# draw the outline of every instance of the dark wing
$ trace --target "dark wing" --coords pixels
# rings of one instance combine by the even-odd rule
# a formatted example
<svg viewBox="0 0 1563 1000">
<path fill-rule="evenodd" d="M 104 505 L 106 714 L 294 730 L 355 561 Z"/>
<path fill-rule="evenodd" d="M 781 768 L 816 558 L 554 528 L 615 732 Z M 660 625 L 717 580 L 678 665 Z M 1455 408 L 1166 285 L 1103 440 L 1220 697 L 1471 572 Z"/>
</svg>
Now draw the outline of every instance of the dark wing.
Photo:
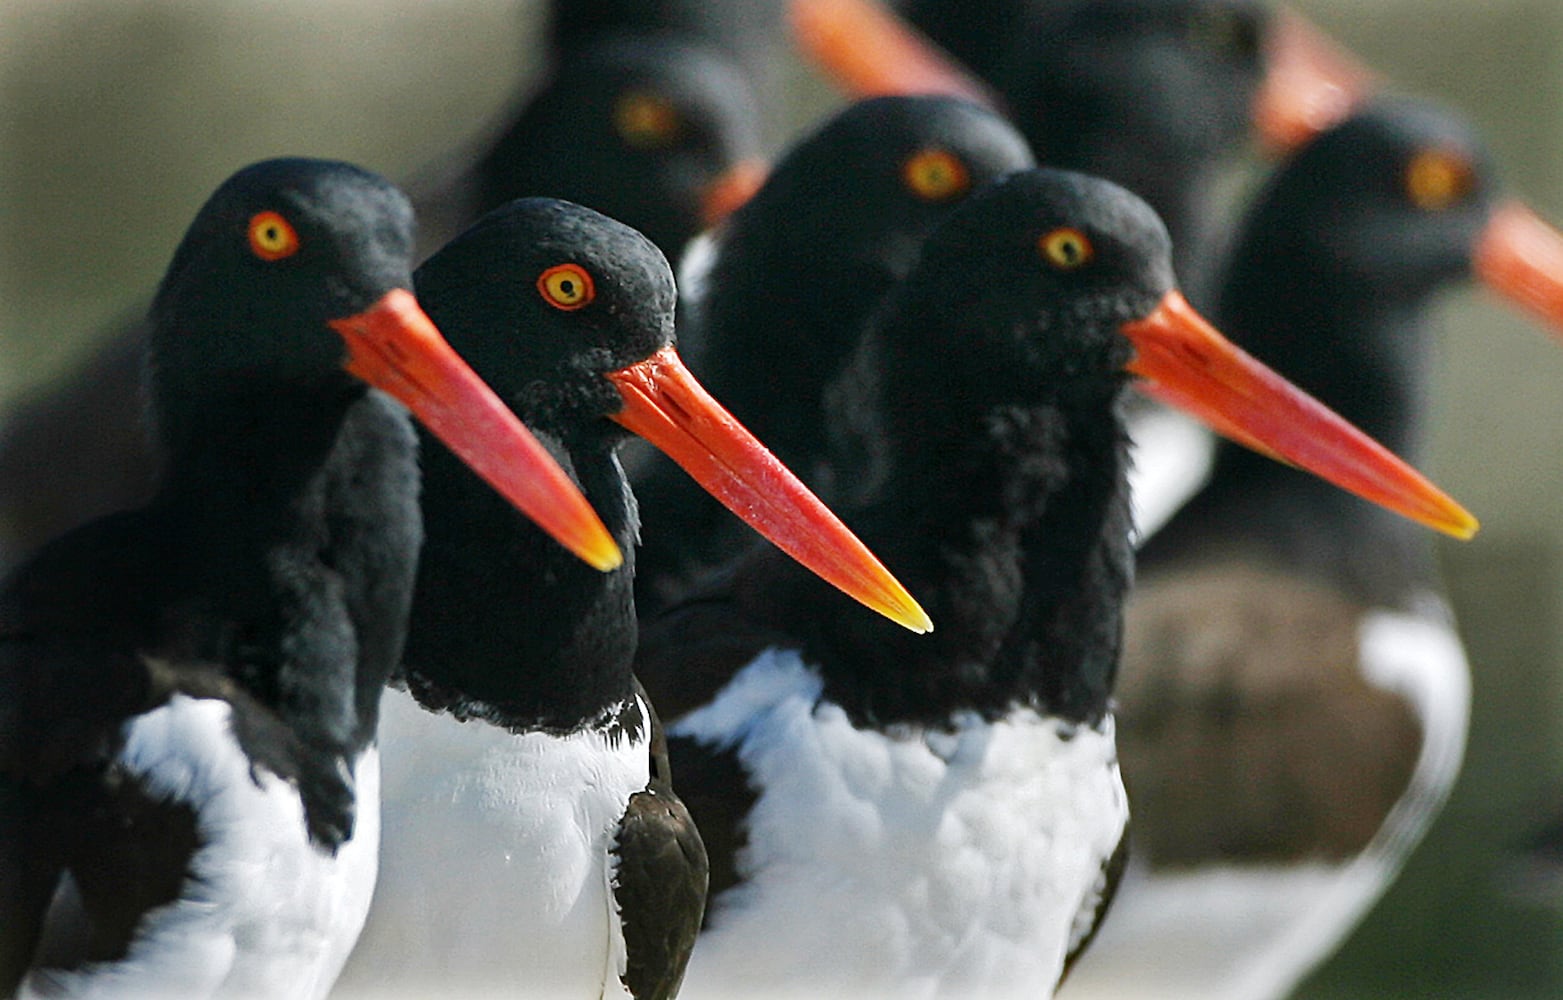
<svg viewBox="0 0 1563 1000">
<path fill-rule="evenodd" d="M 712 899 L 739 881 L 736 865 L 737 855 L 746 843 L 748 815 L 757 798 L 734 751 L 685 738 L 674 737 L 668 742 L 671 760 L 681 778 L 682 798 L 699 829 L 708 854 L 710 870 L 709 891 Z"/>
<path fill-rule="evenodd" d="M 100 769 L 116 749 L 121 724 L 127 719 L 154 706 L 167 695 L 158 689 L 146 665 L 135 656 L 109 651 L 90 639 L 28 636 L 0 638 L 0 780 L 42 787 L 78 769 Z"/>
<path fill-rule="evenodd" d="M 652 710 L 652 776 L 647 788 L 631 797 L 621 824 L 615 851 L 617 859 L 615 889 L 627 951 L 627 967 L 622 979 L 636 1000 L 662 1000 L 676 996 L 703 919 L 709 876 L 707 852 L 688 810 L 673 791 L 665 738 L 658 718 Z"/>
<path fill-rule="evenodd" d="M 1064 983 L 1077 960 L 1091 944 L 1109 911 L 1126 869 L 1130 847 L 1129 827 L 1127 825 L 1111 856 L 1104 862 L 1096 890 L 1075 919 L 1077 939 L 1073 941 L 1065 958 L 1057 987 Z"/>
<path fill-rule="evenodd" d="M 42 931 L 43 921 L 63 865 L 63 859 L 47 829 L 46 819 L 37 807 L 32 790 L 10 779 L 0 779 L 0 997 L 12 997 L 31 964 Z"/>
<path fill-rule="evenodd" d="M 634 671 L 660 714 L 673 721 L 713 699 L 734 675 L 768 647 L 797 647 L 796 630 L 783 619 L 795 603 L 781 590 L 803 579 L 805 587 L 816 586 L 806 571 L 769 545 L 753 549 L 731 569 L 711 578 L 677 604 L 641 622 Z"/>
<path fill-rule="evenodd" d="M 58 879 L 65 866 L 77 867 L 82 849 L 102 850 L 104 839 L 93 837 L 88 827 L 111 816 L 103 801 L 106 765 L 117 747 L 122 721 L 147 707 L 158 697 L 148 673 L 134 658 L 117 658 L 89 641 L 14 635 L 0 639 L 0 996 L 10 996 L 33 961 Z M 132 894 L 120 885 L 117 898 L 126 899 Z"/>
<path fill-rule="evenodd" d="M 1317 585 L 1254 569 L 1222 567 L 1147 579 L 1133 595 L 1126 614 L 1125 650 L 1117 688 L 1117 736 L 1123 775 L 1135 811 L 1136 847 L 1152 866 L 1198 863 L 1213 858 L 1254 861 L 1350 857 L 1364 848 L 1408 787 L 1421 745 L 1420 722 L 1405 698 L 1367 683 L 1359 670 L 1361 606 Z"/>
<path fill-rule="evenodd" d="M 59 873 L 69 865 L 81 881 L 92 863 L 88 855 L 119 850 L 120 829 L 109 762 L 118 749 L 123 722 L 167 700 L 167 688 L 133 651 L 144 636 L 144 598 L 158 581 L 155 552 L 147 558 L 139 517 L 114 515 L 60 537 L 10 576 L 0 594 L 0 994 L 10 994 L 33 960 Z M 120 883 L 115 895 L 125 899 L 135 894 Z"/>
</svg>

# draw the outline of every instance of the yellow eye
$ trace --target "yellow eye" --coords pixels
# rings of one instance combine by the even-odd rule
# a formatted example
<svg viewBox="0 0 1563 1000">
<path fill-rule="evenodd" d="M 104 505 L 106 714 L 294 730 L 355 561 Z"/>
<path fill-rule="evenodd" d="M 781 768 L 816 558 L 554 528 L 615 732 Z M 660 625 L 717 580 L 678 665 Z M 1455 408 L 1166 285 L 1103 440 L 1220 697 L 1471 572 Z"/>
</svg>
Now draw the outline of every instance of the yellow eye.
<svg viewBox="0 0 1563 1000">
<path fill-rule="evenodd" d="M 1412 158 L 1405 171 L 1403 181 L 1406 194 L 1413 204 L 1424 211 L 1443 211 L 1465 199 L 1475 186 L 1474 169 L 1467 158 L 1451 150 L 1422 150 Z"/>
<path fill-rule="evenodd" d="M 289 222 L 276 211 L 264 211 L 253 216 L 250 221 L 248 231 L 249 244 L 253 253 L 262 260 L 273 261 L 293 255 L 301 247 L 298 235 Z"/>
<path fill-rule="evenodd" d="M 620 98 L 614 108 L 614 127 L 626 143 L 635 148 L 655 148 L 670 144 L 677 137 L 681 124 L 679 112 L 669 100 L 656 94 L 643 91 L 631 91 Z"/>
<path fill-rule="evenodd" d="M 934 148 L 922 150 L 911 157 L 904 163 L 901 176 L 908 189 L 924 200 L 936 202 L 958 197 L 966 193 L 970 184 L 968 171 L 960 159 L 948 151 Z"/>
<path fill-rule="evenodd" d="M 564 263 L 549 268 L 541 274 L 537 282 L 537 288 L 546 302 L 556 308 L 567 311 L 577 310 L 589 304 L 595 297 L 594 283 L 589 272 L 575 263 Z"/>
<path fill-rule="evenodd" d="M 1062 270 L 1073 270 L 1089 262 L 1094 257 L 1094 249 L 1088 237 L 1076 228 L 1064 227 L 1047 232 L 1040 238 L 1038 246 L 1045 259 L 1054 266 Z"/>
</svg>

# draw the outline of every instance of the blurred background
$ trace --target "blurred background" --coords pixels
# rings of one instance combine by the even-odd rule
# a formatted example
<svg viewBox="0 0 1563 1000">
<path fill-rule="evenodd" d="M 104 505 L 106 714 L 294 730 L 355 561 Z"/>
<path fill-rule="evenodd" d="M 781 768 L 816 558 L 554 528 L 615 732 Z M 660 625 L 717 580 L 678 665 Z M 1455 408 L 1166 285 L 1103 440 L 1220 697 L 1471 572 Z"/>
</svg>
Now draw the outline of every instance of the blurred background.
<svg viewBox="0 0 1563 1000">
<path fill-rule="evenodd" d="M 185 226 L 211 189 L 236 167 L 265 156 L 295 154 L 348 158 L 413 186 L 487 133 L 537 73 L 541 0 L 362 0 L 176 3 L 171 0 L 3 0 L 0 4 L 0 400 L 29 392 L 80 357 L 109 323 L 144 305 Z M 1435 429 L 1427 471 L 1485 522 L 1475 542 L 1445 544 L 1444 561 L 1475 675 L 1475 711 L 1464 775 L 1445 813 L 1399 882 L 1342 953 L 1303 988 L 1305 997 L 1554 997 L 1563 994 L 1563 881 L 1547 892 L 1517 876 L 1507 859 L 1528 832 L 1563 803 L 1563 346 L 1476 291 L 1448 300 L 1435 395 Z M 1476 121 L 1496 150 L 1510 187 L 1555 223 L 1563 222 L 1563 5 L 1554 0 L 1294 0 L 1294 5 L 1404 90 L 1438 98 Z M 837 101 L 832 91 L 790 60 L 779 36 L 768 140 L 773 148 Z"/>
</svg>

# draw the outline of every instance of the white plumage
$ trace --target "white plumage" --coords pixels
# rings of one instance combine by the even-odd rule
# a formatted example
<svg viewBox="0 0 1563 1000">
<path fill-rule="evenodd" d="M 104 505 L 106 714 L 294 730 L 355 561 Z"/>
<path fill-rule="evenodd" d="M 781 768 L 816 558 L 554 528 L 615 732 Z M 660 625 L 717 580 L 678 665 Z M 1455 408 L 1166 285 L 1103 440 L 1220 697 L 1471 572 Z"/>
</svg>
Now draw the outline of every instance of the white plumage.
<svg viewBox="0 0 1563 1000">
<path fill-rule="evenodd" d="M 1098 729 L 1069 725 L 1022 708 L 991 724 L 970 713 L 957 714 L 948 730 L 903 726 L 887 732 L 856 728 L 839 707 L 818 701 L 822 683 L 794 651 L 765 652 L 740 672 L 713 702 L 681 719 L 669 733 L 720 746 L 733 745 L 760 795 L 747 821 L 748 841 L 736 860 L 747 881 L 714 900 L 709 928 L 697 943 L 681 997 L 781 996 L 807 997 L 1036 997 L 1049 995 L 1079 928 L 1078 914 L 1095 906 L 1104 866 L 1122 835 L 1128 810 L 1116 762 L 1111 717 Z"/>
<path fill-rule="evenodd" d="M 564 737 L 538 732 L 518 734 L 484 721 L 462 721 L 424 709 L 404 691 L 386 691 L 379 730 L 384 748 L 382 875 L 368 923 L 337 994 L 354 997 L 425 997 L 435 995 L 570 998 L 627 997 L 620 980 L 626 954 L 612 893 L 612 850 L 628 799 L 649 782 L 649 720 L 626 738 L 589 727 Z M 640 718 L 650 720 L 643 702 Z"/>
<path fill-rule="evenodd" d="M 379 759 L 372 747 L 361 756 L 355 769 L 357 818 L 353 837 L 333 856 L 307 839 L 302 802 L 294 786 L 250 762 L 233 737 L 228 702 L 174 695 L 167 704 L 130 721 L 119 763 L 129 775 L 141 778 L 149 797 L 188 804 L 196 811 L 200 841 L 179 899 L 145 915 L 123 961 L 69 972 L 34 970 L 23 984 L 22 997 L 183 998 L 318 998 L 326 995 L 346 959 L 367 912 L 374 883 L 379 832 Z M 49 921 L 69 921 L 75 890 L 67 878 L 51 908 Z"/>
</svg>

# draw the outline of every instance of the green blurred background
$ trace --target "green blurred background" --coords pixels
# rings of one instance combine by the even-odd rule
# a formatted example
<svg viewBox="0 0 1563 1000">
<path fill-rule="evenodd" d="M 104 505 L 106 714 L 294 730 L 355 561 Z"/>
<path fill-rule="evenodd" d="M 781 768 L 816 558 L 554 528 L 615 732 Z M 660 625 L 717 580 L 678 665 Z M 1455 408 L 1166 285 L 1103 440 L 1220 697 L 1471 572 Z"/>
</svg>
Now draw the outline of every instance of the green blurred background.
<svg viewBox="0 0 1563 1000">
<path fill-rule="evenodd" d="M 0 0 L 0 395 L 8 398 L 41 384 L 91 346 L 94 334 L 148 297 L 182 230 L 207 193 L 234 168 L 267 155 L 304 154 L 351 159 L 408 183 L 431 175 L 456 150 L 479 139 L 538 70 L 538 0 L 362 0 L 175 3 L 164 0 Z M 1445 565 L 1475 674 L 1476 709 L 1464 776 L 1449 807 L 1397 886 L 1341 954 L 1304 988 L 1306 997 L 1551 997 L 1563 995 L 1563 918 L 1558 910 L 1506 893 L 1505 850 L 1563 801 L 1563 513 L 1563 346 L 1478 292 L 1453 295 L 1443 311 L 1430 472 L 1485 522 L 1477 541 L 1444 546 Z M 1477 120 L 1497 150 L 1511 187 L 1555 222 L 1563 222 L 1563 5 L 1556 0 L 1298 0 L 1295 5 L 1405 90 L 1440 98 Z M 776 111 L 772 144 L 784 143 L 789 128 L 832 106 L 831 92 L 779 54 L 788 105 Z"/>
</svg>

